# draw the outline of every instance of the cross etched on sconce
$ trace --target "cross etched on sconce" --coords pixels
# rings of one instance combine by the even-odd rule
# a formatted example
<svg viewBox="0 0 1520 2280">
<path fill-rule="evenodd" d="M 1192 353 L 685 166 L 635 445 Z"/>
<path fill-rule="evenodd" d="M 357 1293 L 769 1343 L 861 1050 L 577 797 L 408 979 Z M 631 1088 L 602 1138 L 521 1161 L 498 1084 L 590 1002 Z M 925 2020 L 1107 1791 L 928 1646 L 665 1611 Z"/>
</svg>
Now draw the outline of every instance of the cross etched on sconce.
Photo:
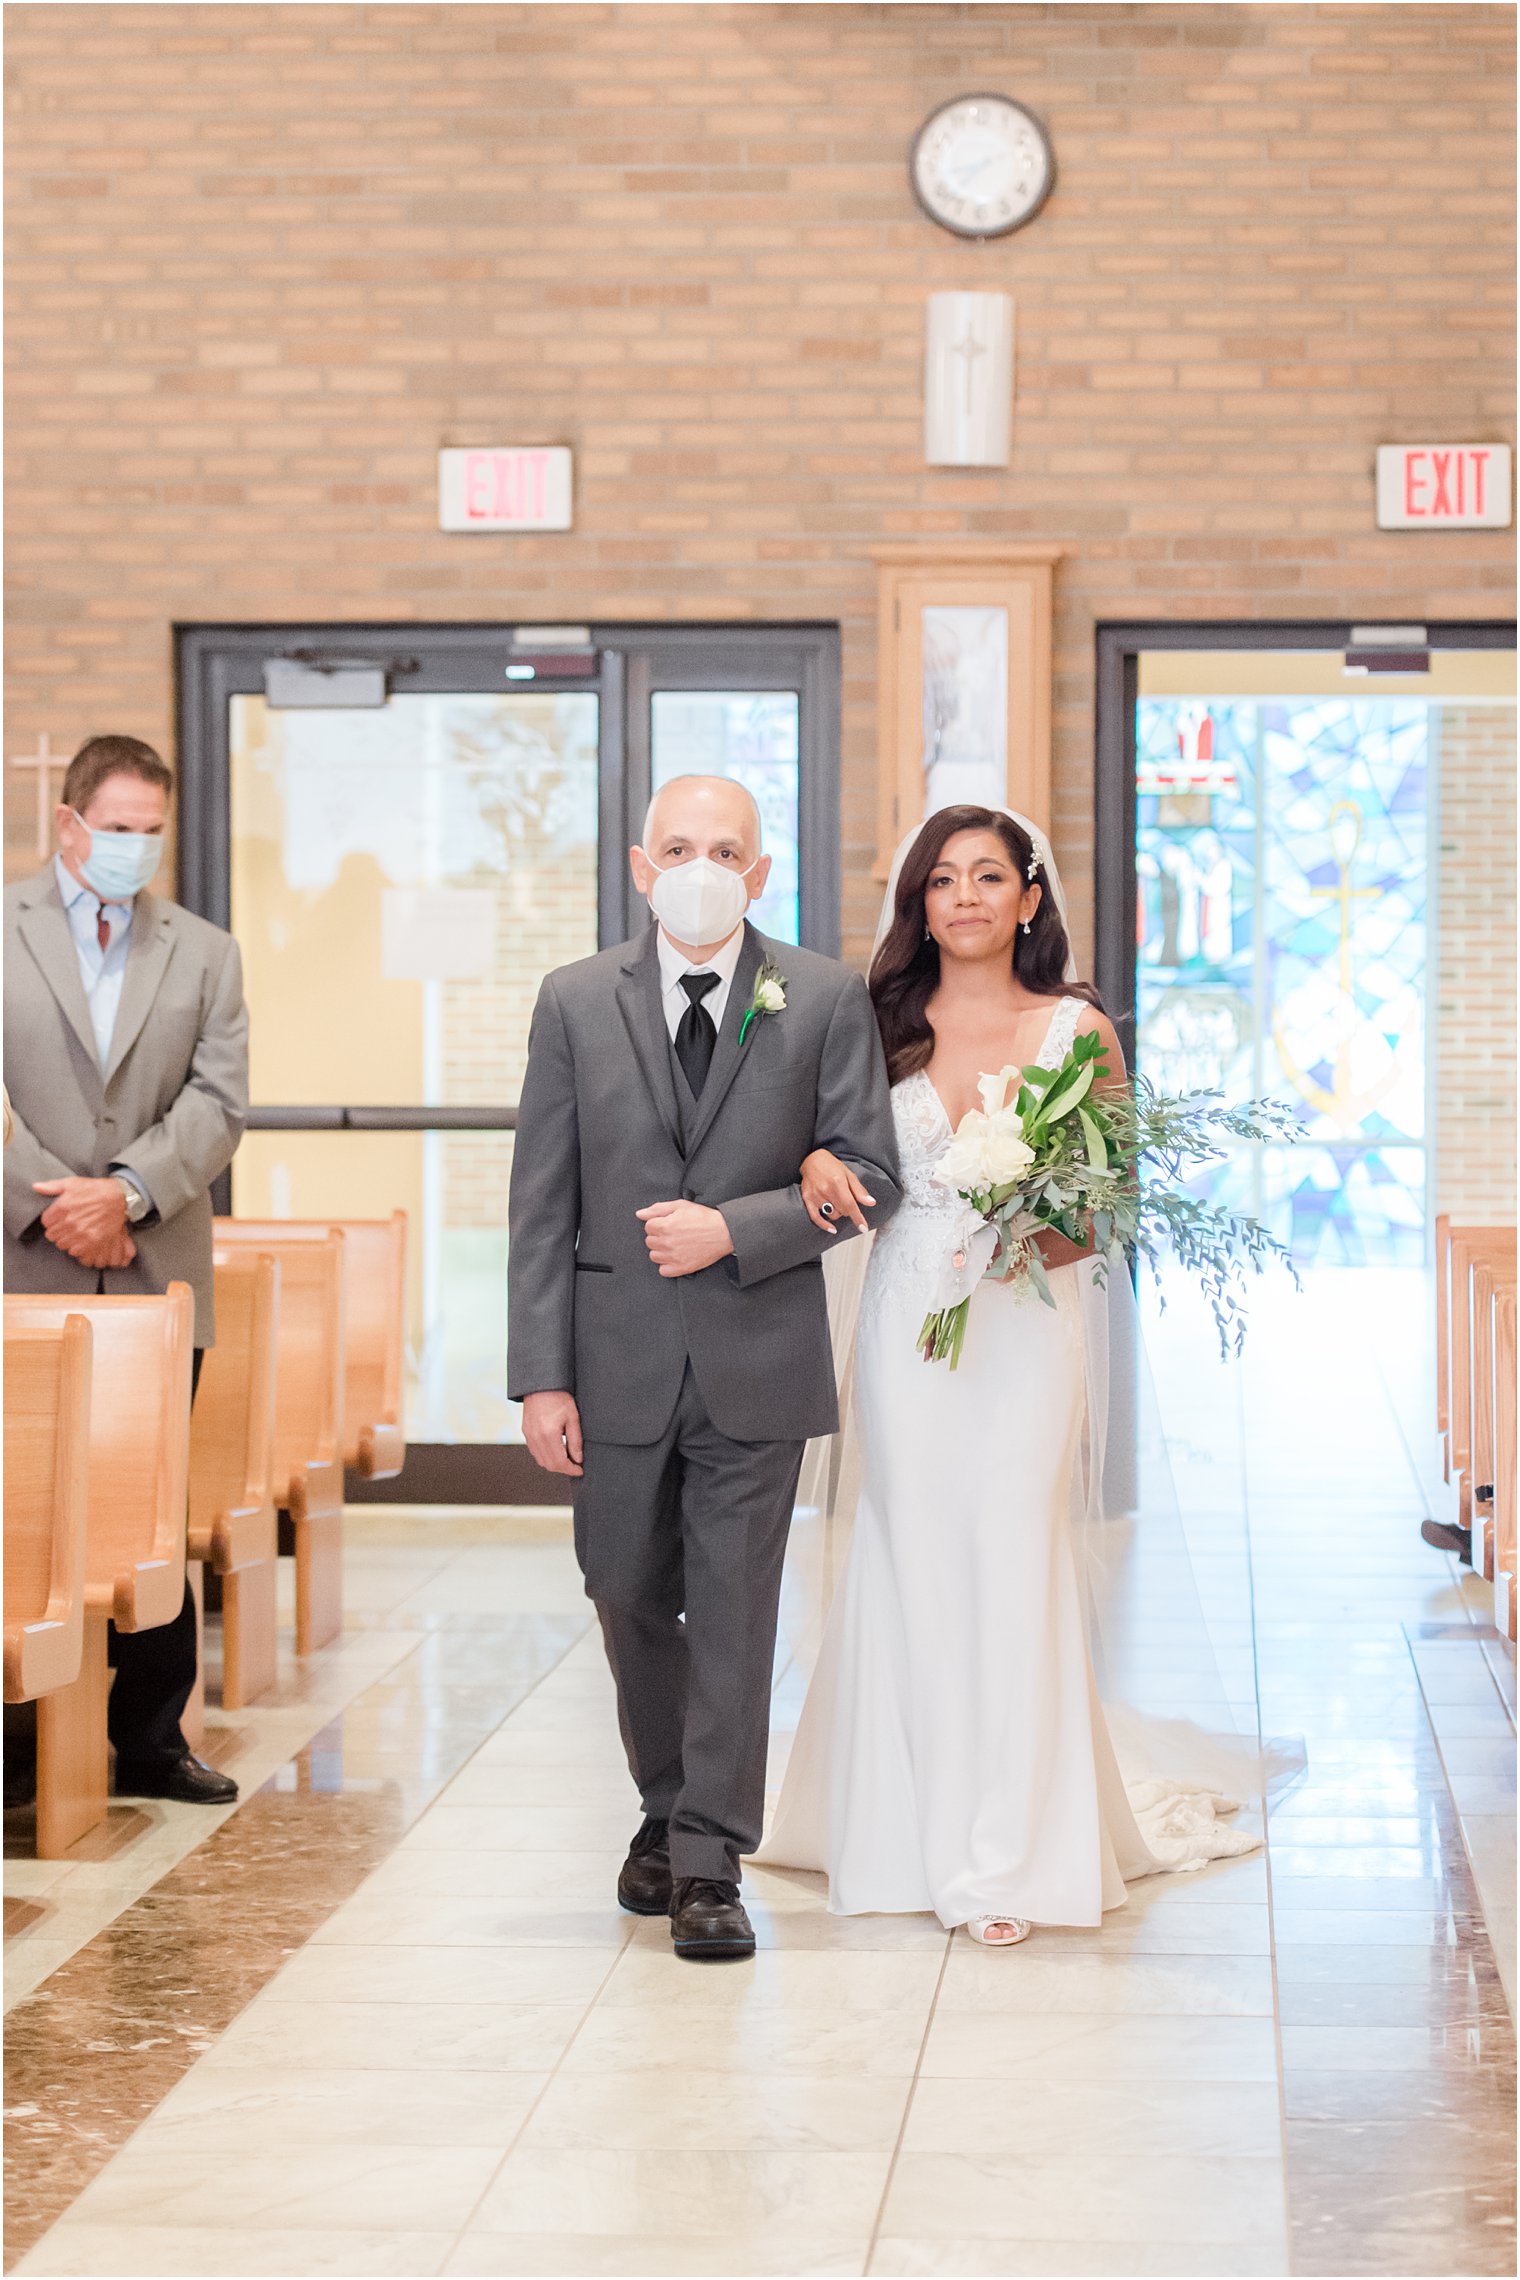
<svg viewBox="0 0 1520 2280">
<path fill-rule="evenodd" d="M 984 344 L 969 327 L 964 337 L 953 345 L 952 353 L 964 359 L 965 395 L 965 411 L 969 420 L 974 408 L 973 391 L 975 376 L 975 360 L 989 353 Z"/>
<path fill-rule="evenodd" d="M 1006 292 L 946 292 L 929 295 L 926 316 L 924 457 L 928 465 L 1002 467 L 1010 464 L 1013 393 L 1014 305 Z"/>
<path fill-rule="evenodd" d="M 39 734 L 36 750 L 30 753 L 11 756 L 9 764 L 13 769 L 25 769 L 34 773 L 36 785 L 36 854 L 39 862 L 45 862 L 51 850 L 52 822 L 51 774 L 54 769 L 67 769 L 68 756 L 52 752 L 49 734 L 44 731 Z"/>
</svg>

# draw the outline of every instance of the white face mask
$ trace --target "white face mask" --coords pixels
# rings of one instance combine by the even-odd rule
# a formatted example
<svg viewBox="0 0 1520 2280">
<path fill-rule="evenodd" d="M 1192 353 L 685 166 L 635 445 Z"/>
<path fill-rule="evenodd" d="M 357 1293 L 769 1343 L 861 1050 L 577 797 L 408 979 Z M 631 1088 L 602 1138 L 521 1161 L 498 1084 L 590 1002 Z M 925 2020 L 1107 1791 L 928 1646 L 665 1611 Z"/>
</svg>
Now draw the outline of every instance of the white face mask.
<svg viewBox="0 0 1520 2280">
<path fill-rule="evenodd" d="M 695 947 L 725 942 L 743 918 L 750 898 L 745 883 L 756 864 L 741 872 L 730 866 L 721 866 L 708 857 L 697 857 L 689 862 L 663 869 L 653 865 L 657 873 L 646 899 L 671 938 Z"/>
</svg>

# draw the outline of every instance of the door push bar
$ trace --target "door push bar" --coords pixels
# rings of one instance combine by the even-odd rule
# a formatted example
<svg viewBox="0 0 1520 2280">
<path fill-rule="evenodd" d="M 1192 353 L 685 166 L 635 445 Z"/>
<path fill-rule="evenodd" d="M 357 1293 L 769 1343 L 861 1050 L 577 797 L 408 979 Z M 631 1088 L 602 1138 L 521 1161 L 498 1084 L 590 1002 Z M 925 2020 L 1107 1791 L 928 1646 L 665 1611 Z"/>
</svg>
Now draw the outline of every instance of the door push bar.
<svg viewBox="0 0 1520 2280">
<path fill-rule="evenodd" d="M 260 1106 L 249 1109 L 245 1128 L 252 1131 L 333 1131 L 362 1132 L 449 1131 L 516 1131 L 518 1104 L 466 1106 Z"/>
</svg>

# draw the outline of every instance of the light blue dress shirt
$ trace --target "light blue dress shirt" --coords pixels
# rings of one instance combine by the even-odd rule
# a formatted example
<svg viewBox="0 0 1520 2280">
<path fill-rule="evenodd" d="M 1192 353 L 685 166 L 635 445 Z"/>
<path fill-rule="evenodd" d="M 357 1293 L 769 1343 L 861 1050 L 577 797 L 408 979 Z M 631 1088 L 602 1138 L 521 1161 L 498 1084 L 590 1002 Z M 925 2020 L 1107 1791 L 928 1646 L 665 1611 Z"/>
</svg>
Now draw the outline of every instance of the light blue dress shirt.
<svg viewBox="0 0 1520 2280">
<path fill-rule="evenodd" d="M 74 942 L 102 1074 L 107 1065 L 125 977 L 133 918 L 133 903 L 105 902 L 72 875 L 60 857 L 55 856 L 55 876 Z M 143 1181 L 124 1160 L 111 1168 L 125 1171 L 153 1211 L 152 1198 Z M 110 928 L 110 945 L 102 952 L 98 937 L 98 919 L 102 906 Z"/>
<path fill-rule="evenodd" d="M 98 939 L 98 917 L 102 906 L 99 896 L 73 876 L 60 857 L 55 857 L 55 875 L 74 941 L 102 1074 L 107 1064 L 125 975 L 133 916 L 132 903 L 106 902 L 103 907 L 111 932 L 110 946 L 102 952 Z"/>
</svg>

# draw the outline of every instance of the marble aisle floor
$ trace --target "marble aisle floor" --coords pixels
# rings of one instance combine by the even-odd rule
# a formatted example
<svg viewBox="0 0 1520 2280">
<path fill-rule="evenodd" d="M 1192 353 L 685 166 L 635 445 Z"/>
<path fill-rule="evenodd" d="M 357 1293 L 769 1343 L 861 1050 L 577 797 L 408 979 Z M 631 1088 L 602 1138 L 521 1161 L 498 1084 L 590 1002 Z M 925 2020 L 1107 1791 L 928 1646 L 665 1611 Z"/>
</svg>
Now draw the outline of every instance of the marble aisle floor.
<svg viewBox="0 0 1520 2280">
<path fill-rule="evenodd" d="M 1015 1954 L 986 1954 L 922 1918 L 830 1919 L 813 1878 L 756 1870 L 746 1881 L 761 1945 L 754 1965 L 700 1972 L 673 1962 L 664 1925 L 620 1916 L 611 1887 L 637 1809 L 619 1756 L 610 1688 L 561 1525 L 512 1515 L 355 1513 L 350 1524 L 348 1646 L 371 1674 L 241 1809 L 54 1964 L 10 2014 L 11 2257 L 25 2273 L 448 2273 L 1483 2274 L 1513 2271 L 1513 2029 L 1497 1950 L 1512 1946 L 1513 1661 L 1492 1635 L 1482 1591 L 1419 1542 L 1418 1521 L 1438 1495 L 1423 1434 L 1422 1279 L 1316 1278 L 1301 1301 L 1264 1296 L 1243 1365 L 1219 1365 L 1197 1312 L 1174 1304 L 1152 1341 L 1195 1574 L 1236 1713 L 1307 1741 L 1308 1771 L 1270 1810 L 1266 1853 L 1138 1887 L 1101 1933 L 1042 1932 Z M 778 1765 L 798 1688 L 784 1666 L 777 1692 Z M 6 1890 L 40 1908 L 58 1888 L 39 1871 Z"/>
<path fill-rule="evenodd" d="M 237 1808 L 208 1810 L 161 1801 L 113 1802 L 106 1823 L 75 1845 L 63 1861 L 38 1861 L 34 1856 L 34 1814 L 28 1809 L 5 1816 L 5 2006 L 8 2011 L 139 1897 L 148 1892 L 228 1820 Z M 245 1800 L 297 1763 L 298 1755 L 369 1689 L 381 1684 L 417 1643 L 403 1633 L 353 1626 L 332 1648 L 300 1664 L 292 1651 L 289 1604 L 285 1605 L 278 1685 L 250 1711 L 226 1715 L 209 1708 L 203 1755 L 238 1779 Z M 443 1546 L 430 1556 L 431 1567 L 441 1566 L 449 1553 Z M 288 1599 L 291 1578 L 282 1572 L 281 1589 Z M 362 1602 L 366 1585 L 355 1578 Z"/>
<path fill-rule="evenodd" d="M 124 1802 L 61 1863 L 33 1859 L 31 1812 L 6 1814 L 6 2204 L 8 2257 L 49 2224 L 205 2048 L 393 1846 L 505 1715 L 586 1630 L 587 1612 L 573 1576 L 563 1580 L 563 1515 L 449 1513 L 446 1525 L 378 1513 L 355 1521 L 346 1564 L 347 1634 L 331 1648 L 298 1663 L 287 1643 L 293 1609 L 288 1603 L 278 1685 L 248 1712 L 209 1712 L 204 1754 L 240 1777 L 243 1801 L 231 1810 Z M 528 1613 L 515 1612 L 486 1588 L 475 1606 L 440 1615 L 428 1593 L 449 1598 L 449 1576 L 498 1565 L 506 1552 Z"/>
</svg>

